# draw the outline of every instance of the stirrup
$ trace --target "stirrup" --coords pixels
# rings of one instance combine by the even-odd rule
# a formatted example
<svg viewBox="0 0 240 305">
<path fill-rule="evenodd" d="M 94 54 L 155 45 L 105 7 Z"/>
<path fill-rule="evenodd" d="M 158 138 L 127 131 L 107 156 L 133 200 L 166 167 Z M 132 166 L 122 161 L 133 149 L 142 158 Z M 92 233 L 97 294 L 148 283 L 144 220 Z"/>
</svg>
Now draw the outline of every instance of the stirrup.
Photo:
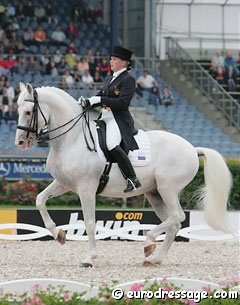
<svg viewBox="0 0 240 305">
<path fill-rule="evenodd" d="M 124 189 L 124 193 L 130 192 L 141 186 L 141 183 L 139 181 L 136 177 L 132 178 L 127 178 L 127 186 L 125 190 Z"/>
</svg>

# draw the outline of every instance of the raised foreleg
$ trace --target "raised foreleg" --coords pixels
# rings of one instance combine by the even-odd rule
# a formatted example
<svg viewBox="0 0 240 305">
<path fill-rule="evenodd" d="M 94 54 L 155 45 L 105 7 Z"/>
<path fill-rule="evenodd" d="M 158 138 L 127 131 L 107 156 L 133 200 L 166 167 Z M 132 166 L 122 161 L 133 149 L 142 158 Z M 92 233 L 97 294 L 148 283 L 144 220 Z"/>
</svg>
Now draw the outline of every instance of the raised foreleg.
<svg viewBox="0 0 240 305">
<path fill-rule="evenodd" d="M 40 212 L 42 218 L 46 228 L 50 231 L 54 238 L 54 239 L 58 240 L 62 245 L 65 241 L 65 234 L 61 229 L 59 230 L 56 229 L 56 225 L 50 216 L 46 208 L 46 201 L 51 198 L 59 196 L 62 194 L 64 194 L 67 190 L 63 188 L 63 186 L 59 184 L 57 180 L 54 180 L 50 185 L 45 188 L 42 192 L 37 195 L 36 204 L 36 206 Z"/>
</svg>

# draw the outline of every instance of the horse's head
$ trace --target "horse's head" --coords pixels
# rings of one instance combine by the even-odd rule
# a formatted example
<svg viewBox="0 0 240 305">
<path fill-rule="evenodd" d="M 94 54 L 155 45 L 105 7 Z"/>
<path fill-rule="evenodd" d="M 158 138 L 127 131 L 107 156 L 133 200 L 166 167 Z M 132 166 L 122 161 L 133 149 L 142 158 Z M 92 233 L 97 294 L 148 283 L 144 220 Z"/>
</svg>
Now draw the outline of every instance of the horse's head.
<svg viewBox="0 0 240 305">
<path fill-rule="evenodd" d="M 20 94 L 17 101 L 18 107 L 18 114 L 19 114 L 17 130 L 16 129 L 15 145 L 19 148 L 24 150 L 32 147 L 35 139 L 39 136 L 40 131 L 46 127 L 46 119 L 38 105 L 38 100 L 37 91 L 33 89 L 31 84 L 27 83 L 26 86 L 22 83 L 20 83 Z M 38 113 L 41 112 L 41 115 Z"/>
</svg>

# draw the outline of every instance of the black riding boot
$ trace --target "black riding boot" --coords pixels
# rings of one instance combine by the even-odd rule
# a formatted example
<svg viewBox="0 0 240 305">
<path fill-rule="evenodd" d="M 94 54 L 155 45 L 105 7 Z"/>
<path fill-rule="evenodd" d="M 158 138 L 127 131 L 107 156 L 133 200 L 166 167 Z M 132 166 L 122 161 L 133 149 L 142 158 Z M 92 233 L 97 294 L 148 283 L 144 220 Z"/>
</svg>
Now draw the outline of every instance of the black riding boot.
<svg viewBox="0 0 240 305">
<path fill-rule="evenodd" d="M 120 169 L 127 180 L 127 186 L 125 190 L 124 191 L 125 193 L 130 192 L 137 188 L 141 186 L 141 184 L 137 178 L 135 172 L 131 163 L 127 155 L 123 149 L 119 146 L 117 145 L 115 148 L 110 151 L 110 153 L 116 160 Z"/>
</svg>

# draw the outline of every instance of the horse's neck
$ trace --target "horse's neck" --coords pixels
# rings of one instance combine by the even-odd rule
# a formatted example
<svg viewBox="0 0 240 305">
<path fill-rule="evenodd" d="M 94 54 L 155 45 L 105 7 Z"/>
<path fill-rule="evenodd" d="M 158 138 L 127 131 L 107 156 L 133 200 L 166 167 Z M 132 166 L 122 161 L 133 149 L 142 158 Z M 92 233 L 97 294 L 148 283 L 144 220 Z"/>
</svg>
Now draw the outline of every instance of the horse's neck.
<svg viewBox="0 0 240 305">
<path fill-rule="evenodd" d="M 77 103 L 74 99 L 67 95 L 65 96 L 61 96 L 61 92 L 56 89 L 49 90 L 49 94 L 44 92 L 42 95 L 42 100 L 48 108 L 49 116 L 48 128 L 49 132 L 50 140 L 52 137 L 51 146 L 54 148 L 59 149 L 63 146 L 72 145 L 82 135 L 81 120 L 76 123 L 77 117 L 82 111 L 81 107 Z M 73 125 L 77 123 L 74 127 Z M 75 120 L 72 119 L 76 118 Z"/>
</svg>

